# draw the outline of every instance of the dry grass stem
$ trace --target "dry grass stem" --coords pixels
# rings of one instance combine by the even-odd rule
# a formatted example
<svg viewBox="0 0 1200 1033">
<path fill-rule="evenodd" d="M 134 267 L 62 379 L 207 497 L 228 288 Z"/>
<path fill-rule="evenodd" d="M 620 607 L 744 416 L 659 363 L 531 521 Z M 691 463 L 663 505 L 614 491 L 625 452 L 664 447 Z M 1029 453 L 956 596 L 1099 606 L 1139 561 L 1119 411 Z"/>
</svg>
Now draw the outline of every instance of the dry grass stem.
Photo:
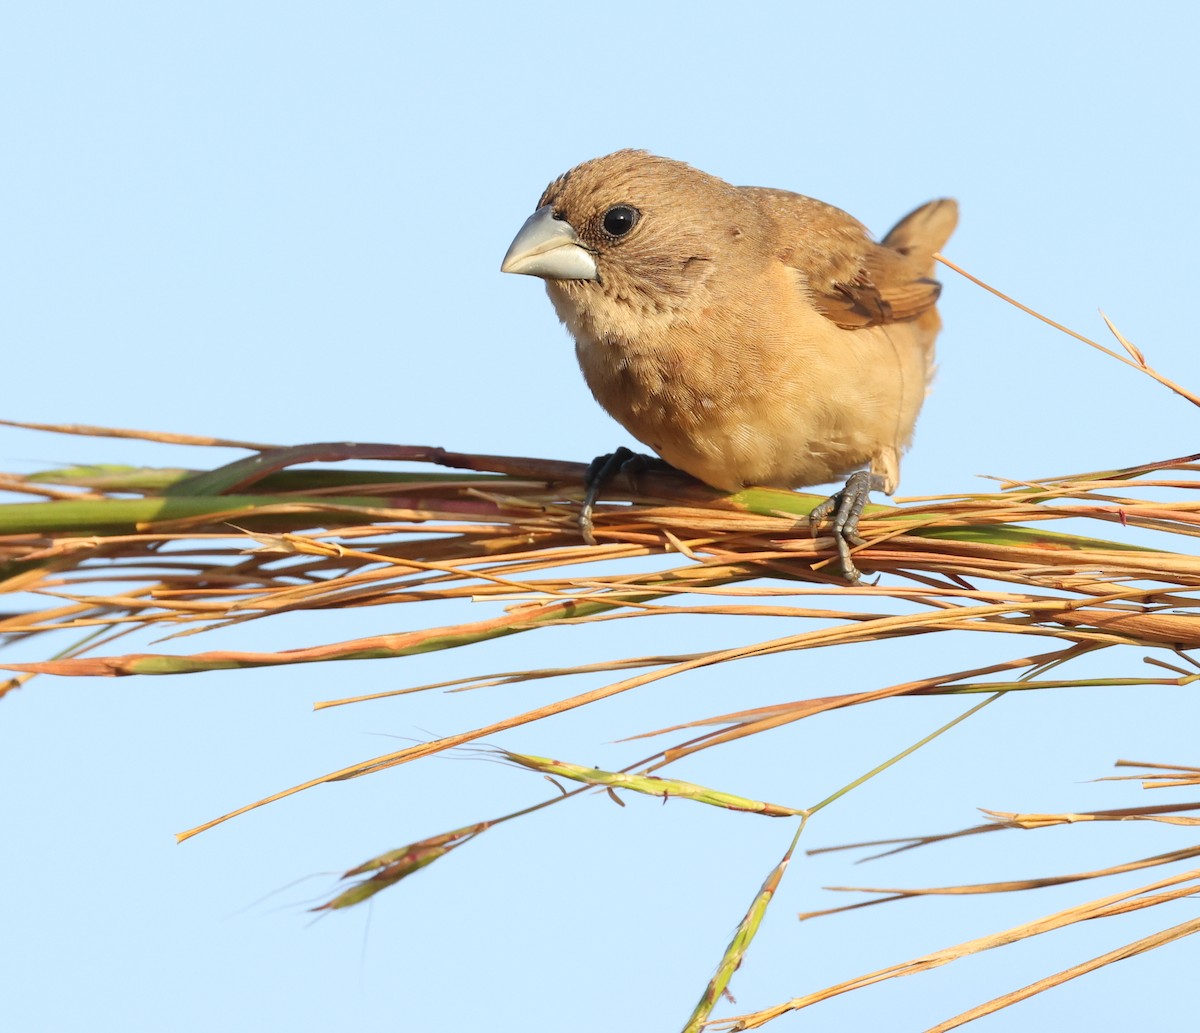
<svg viewBox="0 0 1200 1033">
<path fill-rule="evenodd" d="M 247 457 L 209 469 L 96 466 L 0 475 L 0 488 L 12 501 L 0 506 L 0 588 L 12 601 L 0 614 L 0 632 L 8 644 L 46 643 L 36 659 L 9 663 L 0 692 L 35 691 L 34 676 L 184 675 L 207 671 L 390 658 L 460 648 L 558 626 L 609 623 L 723 616 L 731 638 L 708 648 L 488 673 L 327 700 L 317 707 L 342 706 L 424 691 L 494 691 L 525 682 L 605 673 L 609 683 L 308 779 L 183 832 L 180 841 L 255 808 L 320 784 L 357 778 L 463 746 L 698 669 L 759 657 L 922 636 L 985 635 L 1014 645 L 1006 658 L 849 692 L 754 705 L 639 733 L 683 737 L 620 772 L 505 751 L 506 760 L 554 781 L 550 796 L 520 810 L 411 843 L 354 867 L 322 910 L 357 905 L 500 824 L 589 792 L 640 792 L 798 822 L 795 836 L 758 891 L 686 1029 L 707 1026 L 779 885 L 810 815 L 922 744 L 917 744 L 823 800 L 795 808 L 653 774 L 680 759 L 835 709 L 932 694 L 978 696 L 968 715 L 1002 693 L 1194 685 L 1200 668 L 1187 652 L 1200 647 L 1200 454 L 1154 460 L 1132 467 L 1039 479 L 1004 479 L 979 492 L 904 499 L 903 505 L 867 507 L 853 559 L 873 580 L 843 584 L 831 538 L 811 535 L 807 517 L 820 496 L 759 488 L 726 496 L 682 476 L 659 472 L 609 488 L 595 514 L 596 547 L 583 544 L 577 524 L 585 464 L 451 452 L 435 447 L 337 443 L 286 446 L 122 429 L 0 422 L 37 431 L 247 451 Z M 1191 871 L 718 1023 L 724 1029 L 750 1029 L 830 997 L 1069 925 L 1196 894 L 1200 873 Z M 220 630 L 292 613 L 397 606 L 402 631 L 258 652 L 220 648 Z M 891 853 L 983 833 L 1118 821 L 1194 826 L 1190 803 L 1059 814 L 989 812 L 989 823 L 947 834 L 865 844 Z M 885 897 L 850 907 L 916 897 L 1022 891 L 1182 862 L 1200 854 L 1190 846 L 1080 873 L 926 889 L 875 889 Z M 1198 923 L 1186 922 L 1056 974 L 935 1027 L 946 1030 L 1101 966 L 1192 934 Z M 1058 327 L 1196 404 L 1200 399 L 1151 368 L 1141 351 L 1108 322 L 1120 351 Z M 1148 789 L 1199 785 L 1200 768 L 1123 762 Z M 1082 674 L 1076 661 L 1104 652 L 1111 675 Z M 140 632 L 142 651 L 117 653 L 113 643 Z M 428 626 L 432 612 L 453 614 L 450 624 Z M 194 649 L 198 634 L 214 638 L 213 648 Z"/>
</svg>

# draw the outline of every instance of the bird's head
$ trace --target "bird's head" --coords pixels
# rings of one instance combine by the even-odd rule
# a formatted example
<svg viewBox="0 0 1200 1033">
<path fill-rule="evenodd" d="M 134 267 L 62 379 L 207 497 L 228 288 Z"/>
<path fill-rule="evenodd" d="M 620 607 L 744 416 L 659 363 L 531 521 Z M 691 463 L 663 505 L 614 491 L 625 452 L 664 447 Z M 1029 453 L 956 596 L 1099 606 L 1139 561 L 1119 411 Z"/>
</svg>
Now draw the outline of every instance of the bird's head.
<svg viewBox="0 0 1200 1033">
<path fill-rule="evenodd" d="M 721 245 L 726 227 L 738 227 L 742 202 L 734 188 L 725 182 L 679 162 L 635 150 L 624 150 L 582 163 L 555 180 L 543 192 L 537 208 L 518 233 L 502 262 L 502 271 L 537 276 L 546 280 L 553 299 L 584 307 L 608 299 L 648 312 L 685 304 L 687 296 L 711 275 L 715 250 Z"/>
</svg>

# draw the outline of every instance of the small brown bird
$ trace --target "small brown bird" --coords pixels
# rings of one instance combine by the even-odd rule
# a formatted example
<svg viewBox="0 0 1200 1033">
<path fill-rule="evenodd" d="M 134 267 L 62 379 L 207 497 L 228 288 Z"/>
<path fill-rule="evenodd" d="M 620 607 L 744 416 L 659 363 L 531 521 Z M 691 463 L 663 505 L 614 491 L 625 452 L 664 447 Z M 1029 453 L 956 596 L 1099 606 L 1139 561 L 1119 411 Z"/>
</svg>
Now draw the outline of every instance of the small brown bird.
<svg viewBox="0 0 1200 1033">
<path fill-rule="evenodd" d="M 504 257 L 502 271 L 542 277 L 559 317 L 574 336 L 579 363 L 593 395 L 618 422 L 670 464 L 719 489 L 733 492 L 752 485 L 795 489 L 850 476 L 846 486 L 813 513 L 814 526 L 832 514 L 834 537 L 847 578 L 857 579 L 847 543 L 857 544 L 856 526 L 870 489 L 892 493 L 933 371 L 934 342 L 941 324 L 935 307 L 941 286 L 933 277 L 933 253 L 944 245 L 957 223 L 956 202 L 936 199 L 909 214 L 876 244 L 862 224 L 841 210 L 809 197 L 776 189 L 736 186 L 677 161 L 630 149 L 585 162 L 551 182 Z"/>
</svg>

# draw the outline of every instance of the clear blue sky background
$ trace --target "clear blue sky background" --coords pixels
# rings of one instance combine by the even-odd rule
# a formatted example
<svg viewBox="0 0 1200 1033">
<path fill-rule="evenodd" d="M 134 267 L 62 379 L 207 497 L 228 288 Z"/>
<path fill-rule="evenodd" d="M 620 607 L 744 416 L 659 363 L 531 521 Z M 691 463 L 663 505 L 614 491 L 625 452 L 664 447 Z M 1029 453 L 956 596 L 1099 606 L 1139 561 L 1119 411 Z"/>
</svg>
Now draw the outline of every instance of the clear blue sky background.
<svg viewBox="0 0 1200 1033">
<path fill-rule="evenodd" d="M 964 217 L 947 255 L 1077 329 L 1102 335 L 1101 306 L 1165 373 L 1200 387 L 1195 341 L 1197 9 L 1184 3 L 535 4 L 89 3 L 6 4 L 0 18 L 0 319 L 7 418 L 151 428 L 286 443 L 350 438 L 583 460 L 629 440 L 589 398 L 539 283 L 499 274 L 499 259 L 548 180 L 577 162 L 624 146 L 644 146 L 737 182 L 792 188 L 845 207 L 878 232 L 931 196 L 958 196 Z M 396 747 L 400 739 L 454 732 L 580 687 L 553 684 L 448 697 L 427 695 L 312 714 L 310 701 L 493 670 L 765 638 L 782 626 L 622 624 L 600 633 L 558 630 L 460 653 L 382 662 L 114 682 L 38 679 L 0 704 L 0 882 L 7 887 L 0 981 L 6 1030 L 328 1031 L 338 1029 L 677 1030 L 746 906 L 791 836 L 786 824 L 686 805 L 589 797 L 496 831 L 362 909 L 311 923 L 303 908 L 331 889 L 334 873 L 386 849 L 543 798 L 541 780 L 470 756 L 435 760 L 303 794 L 175 847 L 171 834 L 274 790 Z M 979 473 L 1031 477 L 1127 464 L 1195 451 L 1195 410 L 1159 387 L 946 274 L 940 372 L 901 485 L 908 495 L 971 490 Z M 1195 694 L 1174 689 L 1011 696 L 821 815 L 809 846 L 958 828 L 976 821 L 975 807 L 1038 811 L 1128 806 L 1144 795 L 1135 785 L 1087 784 L 1121 757 L 1197 764 Z M 1094 885 L 993 899 L 913 902 L 798 925 L 795 912 L 838 904 L 824 884 L 937 885 L 1089 869 L 1191 844 L 1188 831 L 1144 825 L 988 836 L 853 869 L 846 854 L 798 860 L 733 990 L 745 1011 L 1101 894 Z M 975 638 L 782 657 L 669 682 L 499 740 L 508 747 L 616 767 L 646 752 L 611 740 L 679 719 L 846 689 L 865 689 L 1013 653 L 1014 645 Z M 965 709 L 961 700 L 908 700 L 828 715 L 675 769 L 678 776 L 799 806 L 812 803 Z M 773 1028 L 919 1030 L 968 1006 L 1195 914 L 1187 905 L 1080 929 L 842 998 Z M 1185 942 L 1122 964 L 977 1024 L 979 1030 L 1193 1028 L 1196 943 Z M 31 470 L 78 460 L 186 464 L 235 456 L 0 430 L 0 469 Z M 383 610 L 265 622 L 185 647 L 281 648 L 407 627 L 420 614 Z M 1097 673 L 1138 673 L 1133 655 L 1107 659 Z"/>
</svg>

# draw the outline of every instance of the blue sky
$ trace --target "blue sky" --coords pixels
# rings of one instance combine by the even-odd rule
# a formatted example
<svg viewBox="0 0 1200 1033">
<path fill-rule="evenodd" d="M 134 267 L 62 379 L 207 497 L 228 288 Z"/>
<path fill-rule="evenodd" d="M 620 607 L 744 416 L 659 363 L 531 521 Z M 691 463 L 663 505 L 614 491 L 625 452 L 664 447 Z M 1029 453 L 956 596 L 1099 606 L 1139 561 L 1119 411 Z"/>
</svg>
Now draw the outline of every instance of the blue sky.
<svg viewBox="0 0 1200 1033">
<path fill-rule="evenodd" d="M 6 344 L 5 419 L 139 427 L 271 442 L 381 441 L 580 460 L 631 441 L 590 399 L 540 283 L 498 273 L 505 248 L 551 178 L 583 159 L 632 145 L 681 159 L 734 182 L 792 188 L 844 207 L 879 233 L 921 201 L 955 195 L 963 217 L 947 256 L 1081 332 L 1102 336 L 1101 307 L 1165 374 L 1200 387 L 1189 300 L 1194 296 L 1196 11 L 1182 4 L 796 4 L 445 5 L 265 3 L 8 5 L 0 18 L 0 79 L 7 154 L 0 168 L 0 337 Z M 465 755 L 301 794 L 176 847 L 171 834 L 264 794 L 418 738 L 463 729 L 568 692 L 562 685 L 403 699 L 312 714 L 311 701 L 520 666 L 670 649 L 771 634 L 693 622 L 641 631 L 622 624 L 594 634 L 568 628 L 463 652 L 385 662 L 109 682 L 38 679 L 4 700 L 0 734 L 0 871 L 9 890 L 0 981 L 12 1030 L 479 1029 L 668 1030 L 680 1027 L 750 898 L 791 837 L 784 824 L 637 799 L 621 810 L 599 795 L 498 830 L 360 910 L 311 923 L 303 908 L 323 898 L 336 872 L 386 849 L 541 799 L 539 779 Z M 970 491 L 980 474 L 1031 477 L 1122 465 L 1195 451 L 1195 411 L 1161 388 L 946 274 L 938 378 L 904 469 L 901 495 Z M 1196 764 L 1196 702 L 1179 689 L 1011 696 L 820 816 L 809 846 L 971 825 L 979 807 L 1043 811 L 1132 805 L 1135 785 L 1088 784 L 1120 757 Z M 1099 895 L 1095 886 L 964 902 L 924 901 L 798 925 L 794 913 L 836 904 L 822 884 L 934 885 L 1075 871 L 1187 845 L 1177 829 L 1126 827 L 987 837 L 856 869 L 839 853 L 797 862 L 732 992 L 751 1009 Z M 641 754 L 612 740 L 676 720 L 845 688 L 871 688 L 1004 653 L 975 639 L 774 658 L 665 683 L 502 740 L 505 747 L 616 767 Z M 679 768 L 677 776 L 798 805 L 814 802 L 965 709 L 960 701 L 929 699 L 834 713 Z M 1186 907 L 1056 936 L 843 998 L 773 1028 L 919 1030 L 974 1004 L 1189 916 Z M 988 1030 L 1186 1028 L 1195 945 L 1186 942 L 1116 966 L 976 1025 Z M 0 428 L 0 469 L 26 471 L 64 462 L 214 463 L 235 457 L 126 442 L 57 438 Z M 386 611 L 264 621 L 204 645 L 265 649 L 355 637 L 415 619 Z"/>
</svg>

